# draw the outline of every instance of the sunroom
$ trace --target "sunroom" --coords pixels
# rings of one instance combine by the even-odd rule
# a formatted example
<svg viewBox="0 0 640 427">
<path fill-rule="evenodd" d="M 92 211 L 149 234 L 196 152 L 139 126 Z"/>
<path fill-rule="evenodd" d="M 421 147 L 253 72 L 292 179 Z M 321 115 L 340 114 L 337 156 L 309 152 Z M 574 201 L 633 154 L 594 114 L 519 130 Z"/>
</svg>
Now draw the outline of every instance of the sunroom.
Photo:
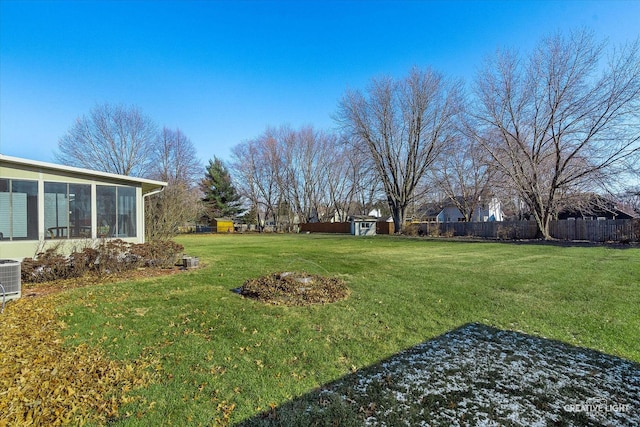
<svg viewBox="0 0 640 427">
<path fill-rule="evenodd" d="M 144 243 L 144 198 L 163 190 L 168 183 L 159 181 L 114 174 L 7 156 L 0 154 L 0 259 L 11 259 L 20 260 L 26 257 L 32 257 L 37 253 L 55 244 L 63 254 L 86 246 L 90 240 L 101 238 L 118 238 L 133 243 Z"/>
</svg>

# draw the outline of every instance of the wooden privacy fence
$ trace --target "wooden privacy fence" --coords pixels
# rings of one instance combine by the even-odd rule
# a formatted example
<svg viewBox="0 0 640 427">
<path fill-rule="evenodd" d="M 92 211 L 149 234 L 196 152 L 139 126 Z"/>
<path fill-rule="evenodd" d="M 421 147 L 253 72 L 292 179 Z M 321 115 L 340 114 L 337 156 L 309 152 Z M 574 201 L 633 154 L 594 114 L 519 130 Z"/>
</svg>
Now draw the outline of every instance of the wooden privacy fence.
<svg viewBox="0 0 640 427">
<path fill-rule="evenodd" d="M 465 236 L 485 238 L 510 240 L 515 239 L 533 239 L 537 237 L 537 225 L 535 221 L 505 221 L 501 222 L 449 222 L 445 223 L 431 222 L 410 224 L 419 235 L 449 236 Z M 577 220 L 558 220 L 550 222 L 550 233 L 552 237 L 562 240 L 579 240 L 599 242 L 614 241 L 640 241 L 640 219 L 610 220 Z M 350 234 L 350 222 L 341 222 L 339 223 L 305 223 L 300 225 L 300 232 L 341 233 Z M 383 222 L 377 222 L 376 227 L 377 234 L 393 234 L 393 223 Z"/>
<path fill-rule="evenodd" d="M 552 221 L 550 225 L 550 232 L 553 237 L 563 240 L 585 240 L 601 242 L 608 241 L 640 241 L 640 219 L 612 220 L 572 220 Z"/>
<path fill-rule="evenodd" d="M 336 222 L 334 223 L 303 223 L 299 224 L 300 232 L 337 233 L 344 233 L 348 234 L 351 233 L 350 222 Z M 394 234 L 394 226 L 393 222 L 388 222 L 380 221 L 376 223 L 376 234 Z"/>
<path fill-rule="evenodd" d="M 308 232 L 331 233 L 343 233 L 350 234 L 350 223 L 346 222 L 324 223 L 319 222 L 317 223 L 303 223 L 299 224 L 300 232 Z"/>
<path fill-rule="evenodd" d="M 532 239 L 536 237 L 537 233 L 537 226 L 535 221 L 505 221 L 503 222 L 431 222 L 418 224 L 418 234 L 432 236 L 448 236 L 446 237 L 460 236 L 477 237 L 495 239 Z"/>
<path fill-rule="evenodd" d="M 581 240 L 598 242 L 613 241 L 640 241 L 640 219 L 610 220 L 587 220 L 577 219 L 575 220 L 558 220 L 550 222 L 550 233 L 553 238 L 564 240 Z M 501 222 L 460 222 L 438 223 L 433 222 L 416 224 L 419 234 L 424 235 L 457 236 L 468 236 L 495 239 L 533 239 L 537 237 L 537 225 L 535 221 L 505 221 Z"/>
<path fill-rule="evenodd" d="M 394 222 L 379 221 L 377 222 L 376 223 L 376 233 L 379 234 L 394 234 Z"/>
</svg>

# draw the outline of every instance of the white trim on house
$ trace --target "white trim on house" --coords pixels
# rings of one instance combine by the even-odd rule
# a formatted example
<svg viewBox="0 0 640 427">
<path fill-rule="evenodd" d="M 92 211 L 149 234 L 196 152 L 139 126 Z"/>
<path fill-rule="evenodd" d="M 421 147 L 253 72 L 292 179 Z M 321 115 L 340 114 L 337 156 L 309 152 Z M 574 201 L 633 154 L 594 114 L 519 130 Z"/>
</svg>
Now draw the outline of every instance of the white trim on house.
<svg viewBox="0 0 640 427">
<path fill-rule="evenodd" d="M 104 172 L 81 168 L 25 159 L 0 154 L 0 165 L 5 162 L 10 164 L 21 165 L 33 168 L 39 168 L 63 172 L 68 174 L 83 175 L 89 176 L 95 178 L 103 178 L 108 181 L 110 180 L 127 181 L 133 183 L 142 183 L 143 194 L 153 191 L 157 189 L 166 187 L 168 184 L 165 182 L 135 177 Z"/>
</svg>

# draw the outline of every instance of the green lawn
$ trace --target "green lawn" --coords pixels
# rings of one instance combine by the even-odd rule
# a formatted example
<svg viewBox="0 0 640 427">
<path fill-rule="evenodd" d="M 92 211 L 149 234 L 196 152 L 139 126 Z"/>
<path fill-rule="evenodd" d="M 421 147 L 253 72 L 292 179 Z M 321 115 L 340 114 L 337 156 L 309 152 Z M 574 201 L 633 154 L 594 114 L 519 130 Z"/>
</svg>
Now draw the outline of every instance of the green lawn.
<svg viewBox="0 0 640 427">
<path fill-rule="evenodd" d="M 312 235 L 227 235 L 185 236 L 178 239 L 189 255 L 199 257 L 203 268 L 173 276 L 76 289 L 68 293 L 68 305 L 60 309 L 69 327 L 65 331 L 69 343 L 89 342 L 104 349 L 111 358 L 133 362 L 142 356 L 156 359 L 156 383 L 140 391 L 146 398 L 122 409 L 118 425 L 212 425 L 228 417 L 233 424 L 293 399 L 331 381 L 470 322 L 551 338 L 639 362 L 640 248 L 618 249 L 603 247 L 566 247 L 530 244 L 449 242 L 386 236 L 364 237 Z M 342 277 L 353 292 L 347 300 L 324 306 L 302 307 L 267 306 L 231 292 L 247 279 L 273 272 L 295 270 Z"/>
</svg>

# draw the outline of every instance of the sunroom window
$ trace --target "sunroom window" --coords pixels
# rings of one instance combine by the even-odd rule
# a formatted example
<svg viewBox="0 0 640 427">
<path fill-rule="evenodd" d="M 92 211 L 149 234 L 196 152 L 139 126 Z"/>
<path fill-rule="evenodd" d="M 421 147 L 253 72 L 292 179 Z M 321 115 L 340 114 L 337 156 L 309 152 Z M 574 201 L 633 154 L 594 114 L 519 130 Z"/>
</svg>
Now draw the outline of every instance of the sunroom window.
<svg viewBox="0 0 640 427">
<path fill-rule="evenodd" d="M 137 233 L 136 226 L 136 187 L 129 187 L 103 186 L 97 185 L 96 190 L 97 216 L 97 229 L 98 237 L 136 237 Z"/>
<path fill-rule="evenodd" d="M 38 240 L 38 221 L 37 217 L 38 207 L 38 196 L 37 182 L 33 181 L 6 179 L 0 179 L 0 240 Z"/>
<path fill-rule="evenodd" d="M 46 238 L 87 238 L 91 237 L 91 186 L 87 184 L 74 184 L 66 183 L 44 182 L 44 218 L 46 234 Z"/>
</svg>

